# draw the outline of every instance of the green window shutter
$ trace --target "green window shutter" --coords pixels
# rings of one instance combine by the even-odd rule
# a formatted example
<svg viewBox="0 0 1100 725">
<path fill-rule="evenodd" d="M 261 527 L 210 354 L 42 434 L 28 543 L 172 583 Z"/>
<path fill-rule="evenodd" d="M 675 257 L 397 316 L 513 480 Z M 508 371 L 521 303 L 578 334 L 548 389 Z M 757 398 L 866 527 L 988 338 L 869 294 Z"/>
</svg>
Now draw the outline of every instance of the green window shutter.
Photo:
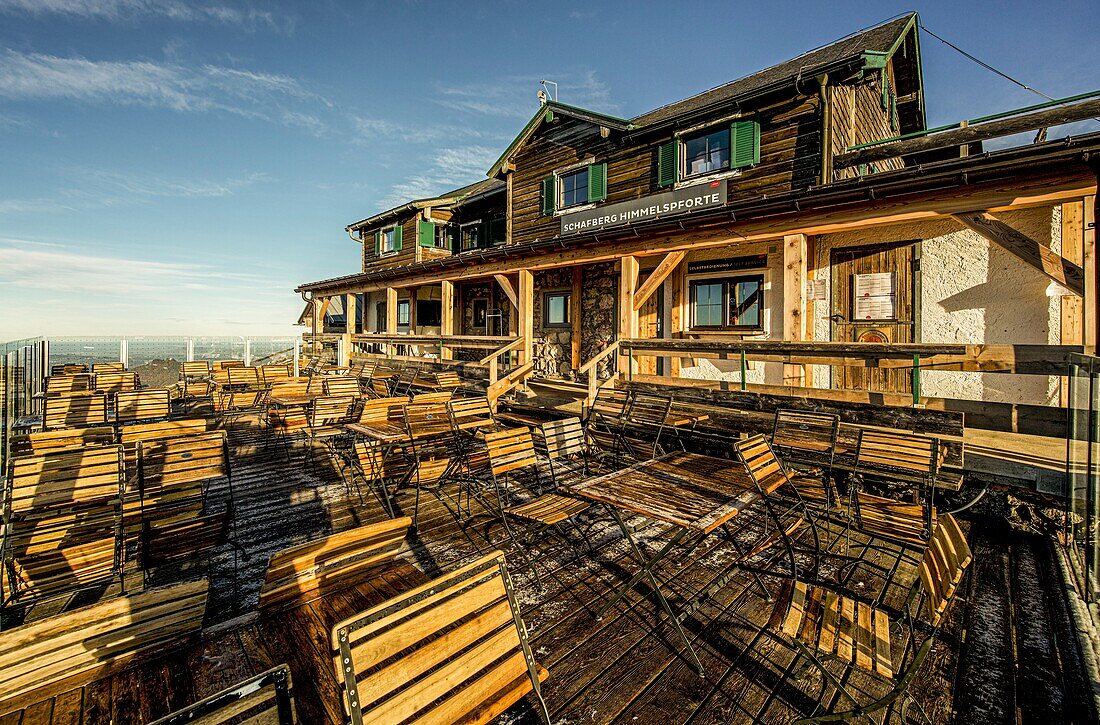
<svg viewBox="0 0 1100 725">
<path fill-rule="evenodd" d="M 374 234 L 374 250 L 375 256 L 380 256 L 381 252 L 380 246 L 381 234 L 381 230 L 376 230 Z"/>
<path fill-rule="evenodd" d="M 435 247 L 435 232 L 436 226 L 433 222 L 424 220 L 418 220 L 418 244 L 422 247 Z"/>
<path fill-rule="evenodd" d="M 607 163 L 599 163 L 588 166 L 588 202 L 594 202 L 603 201 L 607 196 Z"/>
<path fill-rule="evenodd" d="M 757 164 L 760 160 L 760 124 L 755 121 L 734 121 L 731 126 L 731 170 Z"/>
<path fill-rule="evenodd" d="M 678 143 L 677 138 L 659 145 L 657 162 L 658 170 L 658 186 L 662 187 L 673 185 L 678 179 Z"/>
<path fill-rule="evenodd" d="M 556 180 L 554 176 L 549 176 L 542 180 L 541 203 L 541 210 L 543 215 L 550 215 L 554 213 L 556 206 Z"/>
<path fill-rule="evenodd" d="M 401 225 L 397 225 L 394 230 L 394 250 L 399 252 L 402 248 L 402 244 L 403 230 Z"/>
</svg>

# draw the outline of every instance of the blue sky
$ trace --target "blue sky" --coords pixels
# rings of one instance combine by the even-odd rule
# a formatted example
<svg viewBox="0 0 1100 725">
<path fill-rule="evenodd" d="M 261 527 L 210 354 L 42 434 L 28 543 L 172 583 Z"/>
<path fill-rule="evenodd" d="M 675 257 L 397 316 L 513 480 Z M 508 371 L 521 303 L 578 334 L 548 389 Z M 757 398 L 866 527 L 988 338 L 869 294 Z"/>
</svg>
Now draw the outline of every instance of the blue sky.
<svg viewBox="0 0 1100 725">
<path fill-rule="evenodd" d="M 1100 88 L 1100 53 L 1092 36 L 1097 6 L 1092 2 L 925 3 L 563 2 L 237 2 L 214 0 L 0 0 L 0 310 L 0 340 L 33 334 L 266 334 L 287 332 L 301 308 L 294 284 L 358 271 L 358 246 L 343 233 L 343 226 L 399 202 L 477 180 L 534 111 L 539 78 L 557 80 L 561 101 L 629 117 L 754 71 L 914 8 L 930 29 L 1055 98 Z M 925 34 L 922 41 L 929 124 L 953 122 L 1042 100 L 992 75 Z"/>
</svg>

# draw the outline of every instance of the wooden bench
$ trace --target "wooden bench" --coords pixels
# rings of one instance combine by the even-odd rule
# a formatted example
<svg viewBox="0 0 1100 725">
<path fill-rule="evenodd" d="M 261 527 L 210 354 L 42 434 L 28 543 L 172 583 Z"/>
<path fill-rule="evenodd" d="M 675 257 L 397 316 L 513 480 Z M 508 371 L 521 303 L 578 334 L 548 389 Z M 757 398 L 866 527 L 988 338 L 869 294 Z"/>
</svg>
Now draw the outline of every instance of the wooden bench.
<svg viewBox="0 0 1100 725">
<path fill-rule="evenodd" d="M 157 654 L 187 643 L 189 637 L 199 633 L 206 608 L 208 584 L 205 579 L 113 598 L 36 622 L 0 632 L 0 713 L 8 712 L 121 671 L 130 663 L 147 660 Z"/>
<path fill-rule="evenodd" d="M 540 717 L 549 724 L 549 714 L 539 686 L 549 673 L 535 662 L 528 643 L 529 639 L 515 601 L 503 554 L 495 552 L 337 624 L 331 634 L 337 680 L 342 684 L 344 708 L 354 725 L 414 721 L 420 723 L 488 723 L 533 691 Z"/>
<path fill-rule="evenodd" d="M 412 520 L 409 516 L 354 528 L 272 554 L 269 560 L 259 598 L 258 607 L 263 613 L 301 605 L 340 590 L 361 581 L 364 572 L 392 561 L 405 542 Z"/>
<path fill-rule="evenodd" d="M 43 401 L 43 430 L 83 427 L 101 426 L 109 423 L 107 395 L 102 393 L 91 393 L 46 397 Z"/>
<path fill-rule="evenodd" d="M 121 573 L 122 556 L 121 543 L 122 500 L 124 485 L 122 446 L 113 445 L 74 450 L 64 450 L 13 459 L 10 464 L 4 514 L 7 521 L 4 549 L 4 562 L 8 579 L 3 601 L 45 598 L 108 581 Z"/>
<path fill-rule="evenodd" d="M 250 725 L 295 725 L 298 721 L 295 711 L 289 667 L 285 665 L 279 665 L 155 721 L 150 725 L 181 725 L 199 723 L 203 725 L 239 725 L 244 722 Z"/>
<path fill-rule="evenodd" d="M 849 597 L 822 586 L 788 579 L 781 590 L 766 628 L 782 640 L 792 642 L 821 672 L 826 680 L 846 695 L 835 700 L 841 707 L 856 706 L 851 712 L 825 715 L 829 721 L 853 720 L 889 706 L 906 690 L 930 650 L 972 558 L 971 551 L 958 524 L 950 514 L 940 518 L 923 555 L 917 579 L 905 601 L 905 614 L 892 622 L 889 613 L 867 602 Z M 866 672 L 890 683 L 892 687 L 886 695 L 863 704 L 845 684 L 856 680 L 836 674 L 825 666 L 827 660 L 835 660 L 846 668 Z M 896 646 L 894 631 L 909 638 L 904 646 Z M 923 610 L 925 627 L 917 626 Z"/>
<path fill-rule="evenodd" d="M 117 424 L 129 424 L 141 421 L 155 421 L 169 418 L 171 413 L 171 403 L 169 390 L 165 388 L 118 392 L 115 398 L 115 419 Z"/>
<path fill-rule="evenodd" d="M 45 385 L 45 396 L 69 395 L 77 393 L 94 391 L 93 376 L 87 373 L 74 373 L 72 374 L 53 374 L 46 378 Z"/>
<path fill-rule="evenodd" d="M 94 427 L 90 428 L 66 429 L 36 432 L 12 437 L 11 452 L 13 457 L 40 454 L 57 450 L 76 449 L 94 446 L 111 445 L 115 443 L 115 433 L 112 427 Z"/>
<path fill-rule="evenodd" d="M 209 551 L 225 541 L 233 514 L 232 483 L 228 439 L 225 431 L 213 431 L 200 434 L 140 442 L 138 450 L 138 463 L 141 499 L 142 543 L 143 562 L 146 569 L 165 562 L 196 557 Z M 229 498 L 225 510 L 212 511 L 206 494 L 210 483 L 222 477 L 229 482 Z"/>
<path fill-rule="evenodd" d="M 99 392 L 107 394 L 113 394 L 125 391 L 132 391 L 138 389 L 137 373 L 125 371 L 109 371 L 94 374 L 94 388 Z"/>
<path fill-rule="evenodd" d="M 93 363 L 91 370 L 93 374 L 117 372 L 125 372 L 125 365 L 121 362 L 109 362 L 107 363 Z"/>
</svg>

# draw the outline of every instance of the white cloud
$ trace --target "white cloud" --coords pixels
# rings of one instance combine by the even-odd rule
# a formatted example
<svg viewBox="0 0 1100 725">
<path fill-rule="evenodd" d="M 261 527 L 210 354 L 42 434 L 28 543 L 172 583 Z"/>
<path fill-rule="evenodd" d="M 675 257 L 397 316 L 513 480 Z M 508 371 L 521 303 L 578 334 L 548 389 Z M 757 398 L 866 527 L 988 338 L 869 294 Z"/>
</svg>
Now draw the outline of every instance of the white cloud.
<svg viewBox="0 0 1100 725">
<path fill-rule="evenodd" d="M 183 22 L 206 22 L 237 26 L 250 30 L 265 28 L 288 33 L 293 31 L 295 24 L 294 17 L 277 15 L 269 11 L 248 7 L 214 3 L 185 2 L 181 0 L 0 0 L 0 13 L 11 15 L 50 16 L 66 16 L 84 20 L 103 20 L 111 22 L 130 22 L 146 18 L 162 18 Z"/>
<path fill-rule="evenodd" d="M 407 143 L 435 144 L 460 139 L 494 139 L 507 141 L 502 136 L 470 125 L 442 124 L 421 124 L 402 122 L 381 118 L 354 116 L 350 119 L 357 134 L 356 140 L 360 142 L 382 139 L 397 140 Z"/>
<path fill-rule="evenodd" d="M 411 176 L 392 186 L 386 196 L 381 199 L 382 208 L 390 208 L 415 199 L 426 198 L 485 178 L 485 173 L 499 154 L 498 150 L 483 146 L 470 146 L 443 149 L 432 159 L 427 172 Z"/>
<path fill-rule="evenodd" d="M 465 84 L 439 85 L 434 102 L 464 115 L 479 115 L 526 119 L 533 115 L 537 107 L 538 79 L 545 78 L 558 82 L 558 100 L 572 105 L 612 114 L 618 112 L 619 104 L 613 102 L 609 87 L 598 78 L 594 70 L 579 72 L 551 72 L 542 75 L 520 76 L 511 76 L 488 81 Z"/>
<path fill-rule="evenodd" d="M 147 61 L 94 61 L 79 57 L 65 57 L 36 53 L 23 53 L 10 49 L 0 52 L 0 96 L 14 100 L 69 100 L 142 106 L 184 112 L 220 111 L 255 118 L 275 119 L 299 127 L 307 115 L 302 108 L 319 106 L 330 107 L 331 103 L 306 89 L 293 77 L 208 65 L 191 68 L 182 65 Z M 317 118 L 310 121 L 315 127 L 323 124 Z"/>
</svg>

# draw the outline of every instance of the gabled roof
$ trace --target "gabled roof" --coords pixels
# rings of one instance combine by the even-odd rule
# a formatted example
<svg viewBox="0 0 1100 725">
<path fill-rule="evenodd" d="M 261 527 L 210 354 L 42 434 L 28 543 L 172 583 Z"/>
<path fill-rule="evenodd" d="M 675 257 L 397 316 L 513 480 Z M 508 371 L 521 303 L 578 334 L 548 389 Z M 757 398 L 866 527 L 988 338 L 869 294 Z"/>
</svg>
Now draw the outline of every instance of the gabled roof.
<svg viewBox="0 0 1100 725">
<path fill-rule="evenodd" d="M 794 84 L 800 80 L 811 80 L 829 69 L 858 62 L 879 67 L 894 52 L 918 21 L 917 13 L 910 12 L 865 30 L 860 31 L 776 65 L 685 99 L 661 107 L 628 120 L 618 118 L 554 101 L 542 105 L 487 173 L 491 177 L 499 176 L 507 159 L 533 136 L 544 122 L 549 122 L 558 114 L 623 131 L 643 130 L 676 120 L 710 107 L 737 102 Z"/>
<path fill-rule="evenodd" d="M 543 123 L 552 121 L 556 114 L 574 118 L 599 126 L 604 126 L 621 131 L 627 131 L 633 128 L 632 124 L 627 120 L 555 101 L 548 101 L 543 104 L 496 161 L 488 172 L 489 177 L 496 177 L 501 173 L 503 165 L 511 155 L 513 151 L 521 146 L 540 128 Z"/>
<path fill-rule="evenodd" d="M 405 211 L 410 211 L 429 206 L 453 206 L 465 201 L 486 196 L 495 192 L 504 191 L 505 183 L 495 178 L 487 178 L 435 196 L 417 199 L 379 213 L 349 225 L 345 229 L 349 231 L 357 228 L 370 226 L 381 222 L 390 217 L 398 215 Z"/>
<path fill-rule="evenodd" d="M 789 84 L 801 78 L 809 81 L 831 66 L 856 60 L 866 55 L 890 55 L 918 19 L 917 13 L 910 12 L 865 30 L 860 31 L 776 65 L 693 96 L 664 106 L 636 117 L 630 121 L 635 126 L 647 126 L 665 122 L 708 106 L 727 103 L 755 95 L 776 86 Z"/>
</svg>

